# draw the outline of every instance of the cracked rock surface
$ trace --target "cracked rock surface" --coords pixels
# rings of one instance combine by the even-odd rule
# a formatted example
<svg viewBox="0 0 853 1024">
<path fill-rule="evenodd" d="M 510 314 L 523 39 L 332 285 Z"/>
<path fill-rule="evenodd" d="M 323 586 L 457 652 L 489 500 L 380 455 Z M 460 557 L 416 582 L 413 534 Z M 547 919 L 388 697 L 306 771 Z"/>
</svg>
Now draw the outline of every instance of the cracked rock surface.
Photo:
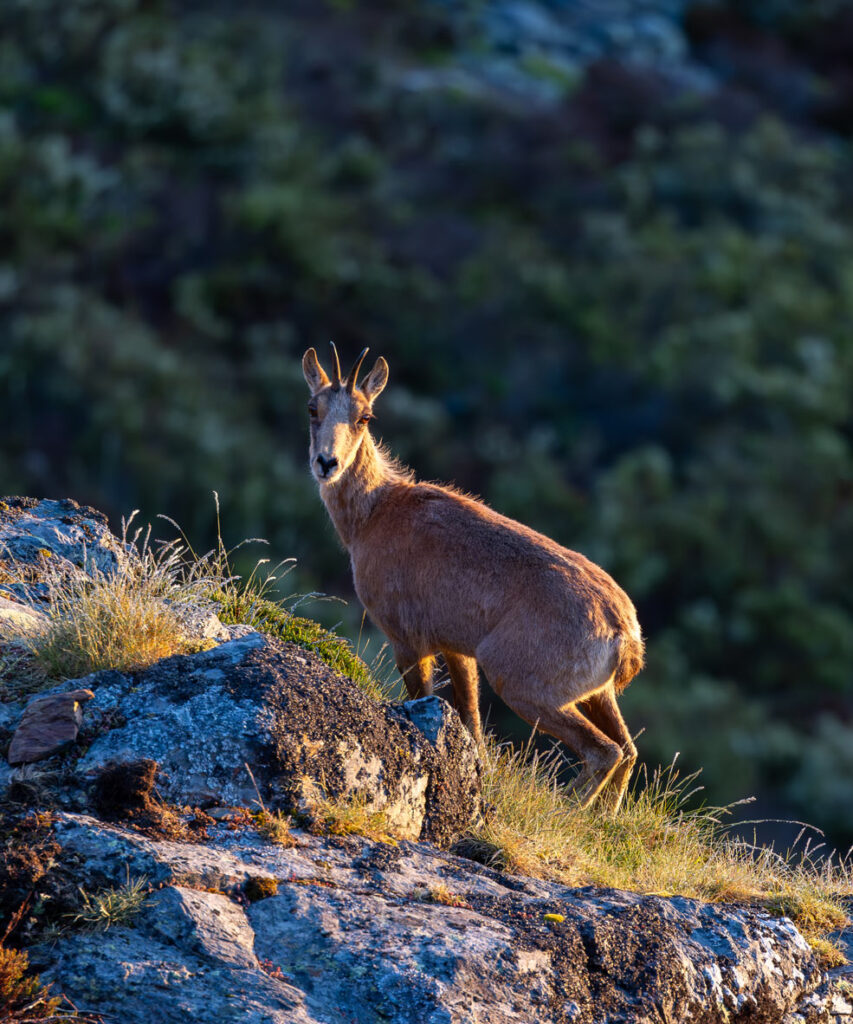
<svg viewBox="0 0 853 1024">
<path fill-rule="evenodd" d="M 80 1005 L 134 1024 L 185 1020 L 378 1024 L 508 1024 L 512 1022 L 700 1022 L 794 1024 L 849 1021 L 840 990 L 827 987 L 810 950 L 789 920 L 742 908 L 607 890 L 571 889 L 551 882 L 506 876 L 423 843 L 382 844 L 358 838 L 320 838 L 296 832 L 297 846 L 282 849 L 261 839 L 250 825 L 217 824 L 204 845 L 157 841 L 86 816 L 65 813 L 55 823 L 62 857 L 78 863 L 86 886 L 114 885 L 143 874 L 158 888 L 130 924 L 95 933 L 76 933 L 30 951 L 35 961 Z M 247 879 L 275 878 L 278 892 L 249 905 L 240 895 Z M 563 914 L 563 922 L 549 923 L 544 914 Z"/>
</svg>

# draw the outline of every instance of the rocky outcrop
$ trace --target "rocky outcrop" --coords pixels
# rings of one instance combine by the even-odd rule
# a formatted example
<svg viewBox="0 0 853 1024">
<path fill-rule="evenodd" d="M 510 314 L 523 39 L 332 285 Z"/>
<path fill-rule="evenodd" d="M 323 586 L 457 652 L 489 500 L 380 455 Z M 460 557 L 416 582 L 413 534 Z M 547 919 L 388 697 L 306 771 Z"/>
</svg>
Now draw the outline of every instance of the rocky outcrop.
<svg viewBox="0 0 853 1024">
<path fill-rule="evenodd" d="M 853 1024 L 853 1008 L 839 979 L 826 976 L 792 922 L 747 908 L 704 904 L 693 900 L 586 888 L 506 875 L 458 855 L 466 844 L 455 842 L 490 812 L 483 804 L 479 754 L 455 712 L 437 696 L 398 705 L 377 702 L 309 650 L 270 638 L 247 626 L 223 627 L 190 607 L 185 613 L 216 647 L 173 657 L 137 672 L 104 671 L 64 683 L 22 704 L 0 703 L 0 737 L 12 740 L 1 774 L 0 912 L 12 916 L 35 965 L 82 1009 L 132 1024 L 241 1021 L 286 1024 L 499 1024 L 623 1022 L 627 1024 Z M 37 587 L 39 560 L 59 558 L 87 566 L 91 544 L 123 558 L 89 512 L 61 502 L 19 501 L 10 514 L 19 534 L 31 519 L 39 539 L 54 542 L 50 556 L 37 549 L 28 587 Z M 81 911 L 102 891 L 130 883 L 148 895 L 135 913 L 101 931 L 87 926 Z M 385 841 L 318 834 L 329 801 L 381 813 Z M 295 817 L 291 832 L 268 812 L 281 809 Z M 87 535 L 76 550 L 60 526 Z M 44 917 L 60 928 L 45 942 Z M 69 523 L 51 519 L 57 508 L 68 511 Z"/>
<path fill-rule="evenodd" d="M 20 577 L 26 576 L 26 566 L 37 566 L 46 559 L 59 566 L 66 565 L 110 575 L 125 564 L 130 556 L 128 549 L 110 531 L 107 518 L 103 513 L 69 499 L 55 500 L 40 500 L 22 497 L 6 497 L 0 501 L 0 562 L 15 563 Z M 45 585 L 37 583 L 34 588 L 25 587 L 23 579 L 17 584 L 4 583 L 4 589 L 28 597 L 46 598 Z"/>
<path fill-rule="evenodd" d="M 157 888 L 132 923 L 105 932 L 71 934 L 31 953 L 51 978 L 57 980 L 78 1006 L 95 1009 L 131 1024 L 161 1021 L 336 1022 L 415 1024 L 492 1024 L 640 1022 L 787 1024 L 851 1021 L 838 989 L 817 991 L 821 978 L 812 952 L 789 921 L 747 909 L 607 890 L 574 890 L 552 883 L 503 875 L 423 843 L 382 844 L 357 838 L 328 839 L 297 833 L 297 846 L 284 849 L 261 840 L 250 826 L 223 822 L 211 827 L 205 845 L 158 842 L 81 815 L 62 814 L 54 827 L 64 858 L 74 865 L 87 890 L 144 876 Z M 249 881 L 260 877 L 277 881 L 276 893 L 251 904 L 243 897 Z"/>
<path fill-rule="evenodd" d="M 88 749 L 75 765 L 77 776 L 91 778 L 107 767 L 150 759 L 159 765 L 157 788 L 163 800 L 180 805 L 264 805 L 309 813 L 321 799 L 360 799 L 367 811 L 381 811 L 389 827 L 400 837 L 428 839 L 445 846 L 481 818 L 480 767 L 475 745 L 454 712 L 436 696 L 397 707 L 372 701 L 350 680 L 333 672 L 319 657 L 292 644 L 284 644 L 245 628 L 243 634 L 200 654 L 170 657 L 139 673 L 99 672 L 67 684 L 33 702 L 26 712 L 30 733 L 44 703 L 68 702 L 64 691 L 85 689 L 94 695 L 85 708 Z"/>
</svg>

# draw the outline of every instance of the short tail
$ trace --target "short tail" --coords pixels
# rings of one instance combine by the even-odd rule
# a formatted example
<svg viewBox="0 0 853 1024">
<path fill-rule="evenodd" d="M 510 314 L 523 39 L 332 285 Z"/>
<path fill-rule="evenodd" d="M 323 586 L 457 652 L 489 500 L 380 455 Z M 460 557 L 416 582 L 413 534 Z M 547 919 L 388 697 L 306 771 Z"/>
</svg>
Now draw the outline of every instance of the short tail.
<svg viewBox="0 0 853 1024">
<path fill-rule="evenodd" d="M 617 693 L 621 693 L 644 666 L 644 644 L 641 638 L 628 635 L 623 635 L 620 640 L 619 655 L 614 677 L 615 688 Z"/>
</svg>

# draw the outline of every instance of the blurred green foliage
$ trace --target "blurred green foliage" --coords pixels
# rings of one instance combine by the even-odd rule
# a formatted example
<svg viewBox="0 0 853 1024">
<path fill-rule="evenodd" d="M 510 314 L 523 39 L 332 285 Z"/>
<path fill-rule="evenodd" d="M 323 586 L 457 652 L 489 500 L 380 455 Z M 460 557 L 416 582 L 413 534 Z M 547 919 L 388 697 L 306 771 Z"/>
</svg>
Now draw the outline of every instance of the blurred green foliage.
<svg viewBox="0 0 853 1024">
<path fill-rule="evenodd" d="M 457 43 L 418 5 L 339 4 L 278 14 L 223 3 L 213 12 L 144 0 L 7 0 L 0 13 L 0 475 L 8 492 L 73 496 L 111 512 L 170 513 L 193 539 L 214 535 L 213 488 L 220 492 L 228 531 L 269 537 L 276 555 L 298 555 L 301 587 L 351 595 L 346 565 L 307 473 L 301 352 L 332 337 L 345 354 L 368 344 L 391 362 L 392 382 L 378 409 L 382 434 L 422 477 L 450 479 L 606 566 L 635 598 L 649 642 L 649 667 L 624 698 L 647 760 L 667 762 L 678 748 L 690 765 L 704 765 L 710 799 L 722 802 L 758 789 L 848 839 L 853 837 L 850 752 L 853 744 L 853 215 L 847 196 L 853 163 L 849 140 L 803 131 L 769 115 L 727 128 L 701 98 L 680 93 L 651 110 L 618 111 L 590 132 L 579 115 L 596 97 L 595 81 L 578 82 L 561 107 L 538 113 L 456 85 L 412 89 L 400 72 L 421 62 L 441 66 Z"/>
</svg>

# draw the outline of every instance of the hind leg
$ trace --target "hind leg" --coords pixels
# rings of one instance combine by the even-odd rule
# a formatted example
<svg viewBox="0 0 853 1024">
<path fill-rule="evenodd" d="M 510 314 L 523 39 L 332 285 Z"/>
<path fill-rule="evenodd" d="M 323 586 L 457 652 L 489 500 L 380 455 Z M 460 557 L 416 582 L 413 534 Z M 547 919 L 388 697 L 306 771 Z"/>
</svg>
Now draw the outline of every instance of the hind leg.
<svg viewBox="0 0 853 1024">
<path fill-rule="evenodd" d="M 483 739 L 480 717 L 478 695 L 479 685 L 477 664 L 475 658 L 442 650 L 451 677 L 453 696 L 453 704 L 461 718 L 478 745 L 482 745 Z"/>
<path fill-rule="evenodd" d="M 589 720 L 571 702 L 560 708 L 551 708 L 530 698 L 529 694 L 533 687 L 516 687 L 505 681 L 501 695 L 507 705 L 529 723 L 561 741 L 582 760 L 583 766 L 579 774 L 568 787 L 569 792 L 575 793 L 584 809 L 590 806 L 619 765 L 622 759 L 622 748 Z"/>
<path fill-rule="evenodd" d="M 594 694 L 579 705 L 580 710 L 599 729 L 612 740 L 620 745 L 622 752 L 622 758 L 607 782 L 606 790 L 601 795 L 602 801 L 606 802 L 611 812 L 615 815 L 621 804 L 626 791 L 637 759 L 638 753 L 617 703 L 611 686 Z"/>
<path fill-rule="evenodd" d="M 531 674 L 531 667 L 537 664 L 536 651 L 519 653 L 515 629 L 506 632 L 494 631 L 483 640 L 475 652 L 477 661 L 490 684 L 509 707 L 527 722 L 561 741 L 583 761 L 583 767 L 569 788 L 586 808 L 591 804 L 622 760 L 621 743 L 615 742 L 575 706 L 592 690 L 607 683 L 609 675 L 603 674 L 599 682 L 590 683 L 587 670 L 587 679 L 567 669 L 562 679 L 538 678 Z"/>
</svg>

